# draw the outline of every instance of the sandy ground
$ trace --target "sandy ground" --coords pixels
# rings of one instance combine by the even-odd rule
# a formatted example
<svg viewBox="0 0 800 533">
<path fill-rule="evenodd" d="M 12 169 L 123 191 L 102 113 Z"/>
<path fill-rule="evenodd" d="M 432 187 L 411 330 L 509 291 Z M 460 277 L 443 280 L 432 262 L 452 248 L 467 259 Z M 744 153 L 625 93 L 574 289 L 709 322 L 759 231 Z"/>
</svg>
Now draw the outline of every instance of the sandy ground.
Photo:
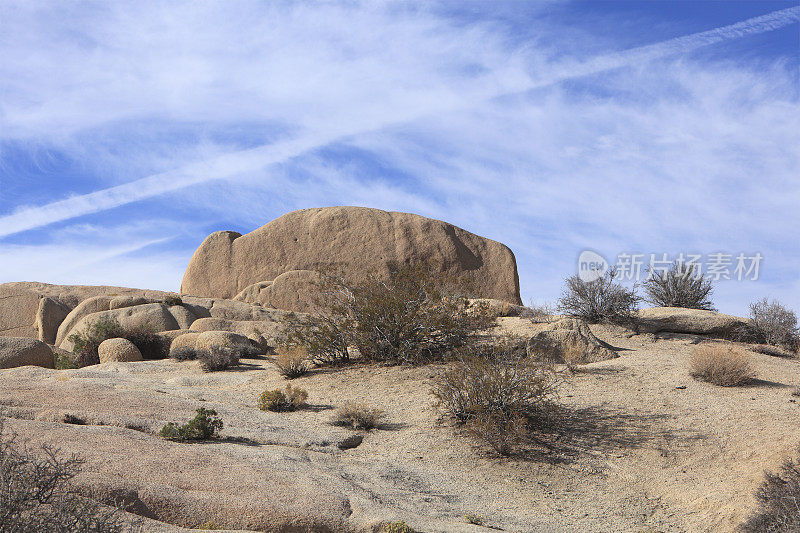
<svg viewBox="0 0 800 533">
<path fill-rule="evenodd" d="M 168 361 L 100 365 L 70 372 L 25 368 L 0 371 L 0 414 L 12 417 L 7 426 L 35 442 L 49 440 L 87 457 L 83 483 L 117 483 L 145 490 L 154 480 L 177 491 L 163 496 L 167 505 L 179 498 L 182 506 L 200 506 L 220 527 L 246 527 L 236 520 L 254 511 L 248 504 L 254 497 L 266 505 L 273 499 L 290 502 L 280 509 L 292 517 L 267 513 L 267 520 L 302 523 L 316 512 L 313 502 L 319 501 L 320 516 L 344 520 L 355 529 L 367 530 L 384 521 L 401 519 L 423 532 L 490 531 L 464 522 L 466 512 L 484 517 L 487 525 L 507 531 L 541 532 L 682 531 L 732 531 L 751 512 L 764 469 L 773 469 L 800 444 L 800 400 L 790 393 L 800 382 L 800 361 L 753 354 L 760 380 L 745 388 L 719 388 L 688 377 L 688 358 L 698 338 L 689 336 L 658 339 L 651 335 L 626 336 L 620 329 L 593 327 L 595 335 L 618 350 L 619 359 L 587 365 L 564 381 L 558 396 L 565 422 L 546 436 L 549 447 L 534 447 L 521 457 L 500 458 L 458 431 L 436 408 L 430 389 L 443 364 L 415 368 L 370 366 L 318 371 L 291 382 L 309 391 L 310 409 L 289 413 L 264 413 L 255 408 L 260 391 L 286 386 L 269 359 L 250 359 L 238 370 L 204 375 L 194 364 Z M 168 420 L 187 421 L 199 405 L 216 409 L 225 421 L 224 435 L 247 439 L 250 445 L 234 442 L 199 445 L 166 443 L 152 434 Z M 368 433 L 359 447 L 343 451 L 335 445 L 354 431 L 329 425 L 334 409 L 348 400 L 362 401 L 386 411 L 386 426 Z M 240 481 L 243 513 L 221 513 L 201 497 L 185 499 L 179 492 L 228 491 L 232 477 Z M 135 474 L 124 466 L 128 452 L 155 456 Z M 187 463 L 215 478 L 205 487 L 193 487 L 192 472 L 180 469 Z M 57 422 L 65 412 L 84 418 L 89 425 L 79 426 Z M 190 527 L 186 513 L 169 520 Z"/>
</svg>

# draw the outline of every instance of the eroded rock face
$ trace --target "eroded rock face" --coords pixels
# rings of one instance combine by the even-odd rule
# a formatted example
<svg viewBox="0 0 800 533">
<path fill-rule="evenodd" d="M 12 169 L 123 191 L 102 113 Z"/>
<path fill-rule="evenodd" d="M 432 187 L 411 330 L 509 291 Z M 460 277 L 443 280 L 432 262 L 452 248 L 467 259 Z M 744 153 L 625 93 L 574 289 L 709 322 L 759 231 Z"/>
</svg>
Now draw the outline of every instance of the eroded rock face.
<svg viewBox="0 0 800 533">
<path fill-rule="evenodd" d="M 521 305 L 515 258 L 511 250 L 502 244 L 473 234 L 448 223 L 415 215 L 357 207 L 330 207 L 302 210 L 289 213 L 244 236 L 234 232 L 218 232 L 209 236 L 193 255 L 184 277 L 181 290 L 183 294 L 218 298 L 249 297 L 263 298 L 278 281 L 280 275 L 294 271 L 317 271 L 330 268 L 340 268 L 355 281 L 362 279 L 371 271 L 388 276 L 387 262 L 426 262 L 438 271 L 461 277 L 469 283 L 475 296 L 498 299 Z M 289 293 L 275 289 L 275 296 L 290 297 Z M 297 305 L 294 301 L 281 301 L 281 305 Z M 260 282 L 260 287 L 247 289 Z M 303 276 L 296 275 L 294 282 Z"/>
<path fill-rule="evenodd" d="M 54 359 L 53 352 L 49 346 L 45 343 L 35 339 L 18 337 L 0 337 L 0 369 L 7 368 L 12 368 L 29 365 L 38 366 L 45 368 L 54 368 Z"/>
<path fill-rule="evenodd" d="M 122 338 L 116 338 L 103 341 L 98 348 L 98 352 L 100 363 L 115 362 L 128 362 L 143 361 L 142 355 L 138 348 L 129 340 Z"/>
<path fill-rule="evenodd" d="M 674 307 L 656 307 L 639 310 L 637 320 L 637 325 L 640 331 L 646 333 L 656 333 L 663 332 L 705 335 L 727 338 L 734 338 L 738 331 L 750 324 L 748 319 L 720 313 L 714 311 L 690 309 Z"/>
</svg>

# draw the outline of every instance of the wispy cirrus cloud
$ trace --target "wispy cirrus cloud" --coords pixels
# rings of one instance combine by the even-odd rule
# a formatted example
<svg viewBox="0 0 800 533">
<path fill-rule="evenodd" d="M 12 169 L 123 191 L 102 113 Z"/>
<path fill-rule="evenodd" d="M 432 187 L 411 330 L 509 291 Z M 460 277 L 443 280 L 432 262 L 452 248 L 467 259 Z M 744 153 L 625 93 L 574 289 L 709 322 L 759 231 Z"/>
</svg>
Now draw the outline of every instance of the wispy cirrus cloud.
<svg viewBox="0 0 800 533">
<path fill-rule="evenodd" d="M 798 22 L 800 8 L 792 7 L 724 26 L 628 50 L 613 51 L 613 31 L 603 31 L 604 50 L 572 57 L 554 50 L 565 27 L 543 13 L 526 13 L 532 25 L 522 40 L 494 21 L 453 19 L 445 11 L 412 4 L 322 4 L 242 2 L 234 13 L 215 4 L 94 5 L 75 16 L 73 6 L 0 8 L 0 92 L 0 163 L 3 145 L 43 150 L 81 163 L 86 179 L 42 182 L 40 171 L 0 173 L 0 238 L 17 243 L 1 249 L 6 267 L 0 279 L 88 280 L 72 267 L 82 243 L 115 247 L 91 232 L 55 242 L 73 223 L 123 229 L 117 242 L 143 243 L 180 234 L 169 254 L 157 243 L 122 253 L 120 262 L 89 253 L 83 270 L 99 274 L 110 260 L 118 270 L 117 279 L 159 288 L 175 283 L 193 248 L 209 230 L 224 229 L 247 231 L 291 209 L 344 203 L 415 212 L 446 220 L 508 244 L 517 252 L 524 299 L 553 300 L 581 247 L 591 247 L 604 252 L 763 251 L 772 273 L 756 285 L 720 285 L 721 307 L 741 313 L 751 292 L 767 292 L 800 304 L 793 264 L 800 260 L 797 244 L 772 229 L 797 225 L 797 153 L 798 83 L 794 63 L 771 59 L 747 63 L 738 58 L 710 60 L 693 56 L 692 51 L 767 35 Z M 42 259 L 41 250 L 64 259 L 55 267 L 26 268 L 25 252 Z M 152 217 L 163 219 L 158 226 L 135 229 L 129 222 Z M 645 28 L 635 41 L 649 42 Z M 574 49 L 592 50 L 592 40 Z M 589 39 L 598 28 L 583 28 Z"/>
</svg>

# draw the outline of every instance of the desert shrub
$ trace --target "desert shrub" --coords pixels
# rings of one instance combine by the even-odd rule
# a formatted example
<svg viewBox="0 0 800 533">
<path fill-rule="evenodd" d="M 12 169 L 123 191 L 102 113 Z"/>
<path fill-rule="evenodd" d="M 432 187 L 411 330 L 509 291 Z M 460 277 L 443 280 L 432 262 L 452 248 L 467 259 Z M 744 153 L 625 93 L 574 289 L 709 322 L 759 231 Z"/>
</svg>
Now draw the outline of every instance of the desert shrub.
<svg viewBox="0 0 800 533">
<path fill-rule="evenodd" d="M 196 416 L 186 424 L 180 425 L 172 422 L 165 425 L 159 433 L 161 437 L 171 440 L 180 441 L 199 441 L 212 439 L 216 437 L 218 432 L 223 428 L 223 421 L 217 416 L 217 412 L 212 409 L 199 408 L 196 412 Z"/>
<path fill-rule="evenodd" d="M 75 456 L 62 457 L 58 450 L 45 443 L 36 453 L 16 441 L 15 434 L 3 434 L 3 422 L 0 418 L 0 533 L 66 533 L 76 531 L 103 533 L 113 533 L 134 530 L 133 525 L 125 521 L 118 509 L 106 507 L 80 495 L 70 482 L 80 471 L 84 461 Z"/>
<path fill-rule="evenodd" d="M 74 369 L 79 367 L 78 366 L 74 356 L 70 356 L 65 354 L 61 354 L 54 351 L 53 355 L 54 359 L 54 368 L 58 370 Z"/>
<path fill-rule="evenodd" d="M 749 349 L 755 352 L 776 357 L 795 357 L 797 353 L 780 346 L 775 346 L 767 344 L 756 344 L 749 347 Z"/>
<path fill-rule="evenodd" d="M 385 533 L 415 533 L 417 532 L 403 521 L 396 521 L 387 524 L 384 528 Z"/>
<path fill-rule="evenodd" d="M 417 364 L 442 358 L 456 348 L 465 344 L 476 331 L 488 327 L 490 320 L 485 314 L 467 310 L 464 290 L 459 288 L 459 283 L 436 274 L 426 264 L 404 265 L 390 263 L 388 280 L 371 273 L 363 283 L 352 283 L 342 276 L 325 275 L 320 286 L 317 309 L 305 322 L 295 321 L 287 338 L 287 344 L 305 345 L 314 360 L 323 364 L 349 361 L 348 346 L 355 346 L 365 360 L 392 363 L 404 363 Z"/>
<path fill-rule="evenodd" d="M 787 532 L 796 533 L 800 532 L 800 460 L 794 460 L 788 459 L 776 473 L 765 473 L 765 480 L 755 494 L 759 504 L 758 511 L 745 523 L 742 529 L 750 533 L 768 533 Z"/>
<path fill-rule="evenodd" d="M 436 379 L 433 393 L 437 398 L 439 406 L 454 418 L 476 437 L 484 441 L 500 454 L 508 455 L 525 436 L 530 426 L 543 419 L 551 405 L 551 398 L 558 384 L 552 366 L 529 359 L 516 351 L 510 343 L 503 343 L 497 346 L 487 345 L 460 356 L 454 366 Z"/>
<path fill-rule="evenodd" d="M 721 386 L 737 386 L 746 384 L 755 379 L 756 375 L 747 352 L 731 344 L 724 345 L 702 345 L 695 348 L 690 359 L 690 375 L 697 379 Z"/>
<path fill-rule="evenodd" d="M 183 346 L 175 349 L 170 352 L 170 358 L 171 358 L 177 361 L 181 361 L 196 360 L 198 357 L 198 352 L 194 348 L 187 346 Z"/>
<path fill-rule="evenodd" d="M 740 332 L 740 339 L 749 342 L 764 343 L 769 345 L 782 347 L 791 351 L 796 351 L 800 344 L 800 334 L 797 317 L 793 311 L 774 300 L 770 302 L 767 298 L 750 303 L 750 324 Z"/>
<path fill-rule="evenodd" d="M 285 392 L 279 389 L 269 391 L 265 391 L 259 396 L 258 406 L 260 410 L 277 412 L 286 411 L 292 411 L 300 408 L 306 405 L 306 401 L 308 397 L 308 392 L 302 389 L 293 387 L 291 385 L 287 385 Z"/>
<path fill-rule="evenodd" d="M 277 356 L 275 362 L 281 375 L 289 379 L 300 377 L 308 372 L 308 353 L 302 346 L 279 346 L 277 349 Z"/>
<path fill-rule="evenodd" d="M 580 318 L 592 323 L 603 322 L 626 322 L 631 321 L 641 299 L 636 294 L 635 289 L 629 289 L 614 281 L 616 274 L 616 269 L 610 269 L 604 276 L 588 283 L 576 275 L 566 279 L 564 291 L 558 303 L 558 310 L 568 315 Z"/>
<path fill-rule="evenodd" d="M 164 297 L 162 301 L 165 306 L 169 307 L 179 305 L 183 305 L 181 297 L 177 294 L 169 294 Z"/>
<path fill-rule="evenodd" d="M 346 402 L 343 406 L 338 409 L 334 417 L 333 423 L 337 425 L 348 426 L 357 429 L 370 430 L 377 427 L 385 412 L 362 403 Z"/>
<path fill-rule="evenodd" d="M 212 346 L 210 349 L 196 350 L 196 356 L 199 361 L 204 372 L 211 372 L 225 370 L 239 364 L 239 352 L 234 348 L 219 346 Z"/>
<path fill-rule="evenodd" d="M 486 523 L 486 519 L 481 516 L 469 513 L 467 513 L 464 518 L 466 523 L 480 526 L 484 526 Z"/>
<path fill-rule="evenodd" d="M 520 317 L 527 318 L 536 323 L 541 323 L 550 322 L 554 320 L 555 311 L 550 304 L 546 304 L 538 305 L 532 302 L 522 310 Z"/>
<path fill-rule="evenodd" d="M 713 303 L 711 299 L 714 289 L 712 279 L 701 276 L 695 265 L 690 265 L 680 262 L 676 262 L 667 270 L 660 273 L 653 272 L 643 285 L 646 295 L 646 300 L 656 306 L 677 307 L 695 309 L 714 310 Z"/>
<path fill-rule="evenodd" d="M 99 363 L 98 348 L 103 341 L 114 338 L 124 338 L 132 342 L 139 349 L 144 359 L 163 359 L 168 354 L 168 347 L 165 339 L 147 327 L 123 328 L 115 319 L 101 318 L 88 325 L 84 331 L 69 335 L 68 340 L 73 343 L 74 363 L 75 367 L 82 367 Z"/>
</svg>

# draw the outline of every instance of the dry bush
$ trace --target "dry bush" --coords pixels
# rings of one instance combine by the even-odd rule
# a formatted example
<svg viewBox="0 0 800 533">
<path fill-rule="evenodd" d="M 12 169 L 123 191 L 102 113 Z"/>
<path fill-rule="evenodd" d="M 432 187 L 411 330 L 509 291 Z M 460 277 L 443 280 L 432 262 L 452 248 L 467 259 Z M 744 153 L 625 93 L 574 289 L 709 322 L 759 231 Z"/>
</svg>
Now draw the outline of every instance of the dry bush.
<svg viewBox="0 0 800 533">
<path fill-rule="evenodd" d="M 577 274 L 565 280 L 566 287 L 558 303 L 558 310 L 568 315 L 582 319 L 592 323 L 604 322 L 623 323 L 633 321 L 640 299 L 636 294 L 635 289 L 629 289 L 615 282 L 616 270 L 611 268 L 602 278 L 589 282 L 584 282 Z"/>
<path fill-rule="evenodd" d="M 308 372 L 308 353 L 306 349 L 300 346 L 279 346 L 277 349 L 277 356 L 275 360 L 275 364 L 278 368 L 280 374 L 290 379 L 302 376 Z"/>
<path fill-rule="evenodd" d="M 798 356 L 796 352 L 790 351 L 785 348 L 779 346 L 775 346 L 767 344 L 756 344 L 749 347 L 750 350 L 759 353 L 776 357 L 782 357 L 789 358 Z"/>
<path fill-rule="evenodd" d="M 347 402 L 338 409 L 332 422 L 337 425 L 348 426 L 357 429 L 369 430 L 377 427 L 384 415 L 384 411 L 376 408 L 372 408 L 363 403 Z"/>
<path fill-rule="evenodd" d="M 66 458 L 61 457 L 58 450 L 45 443 L 35 454 L 23 444 L 17 442 L 15 434 L 3 434 L 3 422 L 0 418 L 0 533 L 65 533 L 79 531 L 98 533 L 113 533 L 134 530 L 134 525 L 126 522 L 118 509 L 106 507 L 80 495 L 69 483 L 80 471 L 84 461 L 74 455 Z"/>
<path fill-rule="evenodd" d="M 259 396 L 258 406 L 260 410 L 277 412 L 286 411 L 292 411 L 304 407 L 308 396 L 308 392 L 302 389 L 287 385 L 285 392 L 279 389 L 269 391 L 265 391 Z"/>
<path fill-rule="evenodd" d="M 365 282 L 352 283 L 343 276 L 326 274 L 319 288 L 315 311 L 309 319 L 292 319 L 284 344 L 305 346 L 314 361 L 321 364 L 335 364 L 349 361 L 348 346 L 355 346 L 366 361 L 418 364 L 443 358 L 457 348 L 464 345 L 473 334 L 489 326 L 491 320 L 483 313 L 468 312 L 465 302 L 465 290 L 456 282 L 434 272 L 427 264 L 401 265 L 390 263 L 388 280 L 371 273 Z"/>
<path fill-rule="evenodd" d="M 647 297 L 646 300 L 656 306 L 689 308 L 693 309 L 714 310 L 713 303 L 711 299 L 714 290 L 712 280 L 700 275 L 695 265 L 688 265 L 677 261 L 671 268 L 660 273 L 651 272 L 651 276 L 644 282 L 643 286 Z"/>
<path fill-rule="evenodd" d="M 743 350 L 733 345 L 703 345 L 695 348 L 690 359 L 690 375 L 697 379 L 721 386 L 737 386 L 746 384 L 755 379 L 756 373 L 752 366 L 750 356 Z"/>
<path fill-rule="evenodd" d="M 170 293 L 165 296 L 162 301 L 164 305 L 168 307 L 184 305 L 182 299 L 177 293 Z"/>
<path fill-rule="evenodd" d="M 796 313 L 773 299 L 772 303 L 765 298 L 750 304 L 750 324 L 740 332 L 740 339 L 747 342 L 763 343 L 774 346 L 778 346 L 790 351 L 797 351 L 800 347 L 800 330 L 798 330 L 798 321 Z"/>
<path fill-rule="evenodd" d="M 196 356 L 200 363 L 202 369 L 206 372 L 221 371 L 238 365 L 240 354 L 236 349 L 228 347 L 218 346 L 212 346 L 211 348 L 203 350 L 196 350 Z"/>
<path fill-rule="evenodd" d="M 223 427 L 223 421 L 217 416 L 217 412 L 212 409 L 199 408 L 196 412 L 196 416 L 186 424 L 180 426 L 175 423 L 168 423 L 160 430 L 160 436 L 167 439 L 183 442 L 190 441 L 200 441 L 213 439 Z"/>
<path fill-rule="evenodd" d="M 549 304 L 536 305 L 531 301 L 530 305 L 524 308 L 520 315 L 522 318 L 529 318 L 532 322 L 539 323 L 548 323 L 553 321 L 556 313 L 552 306 Z"/>
<path fill-rule="evenodd" d="M 72 364 L 76 367 L 80 367 L 99 364 L 98 348 L 103 341 L 114 338 L 124 338 L 130 341 L 138 348 L 144 359 L 163 359 L 168 355 L 169 347 L 165 339 L 146 327 L 132 328 L 124 328 L 114 319 L 102 318 L 93 322 L 82 332 L 71 334 L 67 339 L 73 343 L 73 351 L 75 358 Z"/>
<path fill-rule="evenodd" d="M 175 349 L 170 352 L 170 358 L 180 362 L 183 361 L 194 360 L 198 359 L 197 352 L 194 348 L 187 346 L 183 346 Z"/>
<path fill-rule="evenodd" d="M 437 378 L 433 392 L 437 398 L 440 407 L 466 427 L 468 431 L 491 446 L 494 450 L 503 455 L 509 455 L 520 441 L 524 439 L 531 425 L 541 420 L 548 412 L 558 382 L 551 365 L 527 359 L 524 354 L 519 354 L 510 342 L 497 345 L 486 345 L 460 356 L 453 367 Z"/>
<path fill-rule="evenodd" d="M 765 480 L 756 493 L 756 498 L 759 503 L 759 510 L 741 528 L 748 533 L 775 533 L 779 532 L 796 533 L 800 532 L 800 461 L 790 459 L 783 464 L 777 473 L 765 473 Z"/>
</svg>

